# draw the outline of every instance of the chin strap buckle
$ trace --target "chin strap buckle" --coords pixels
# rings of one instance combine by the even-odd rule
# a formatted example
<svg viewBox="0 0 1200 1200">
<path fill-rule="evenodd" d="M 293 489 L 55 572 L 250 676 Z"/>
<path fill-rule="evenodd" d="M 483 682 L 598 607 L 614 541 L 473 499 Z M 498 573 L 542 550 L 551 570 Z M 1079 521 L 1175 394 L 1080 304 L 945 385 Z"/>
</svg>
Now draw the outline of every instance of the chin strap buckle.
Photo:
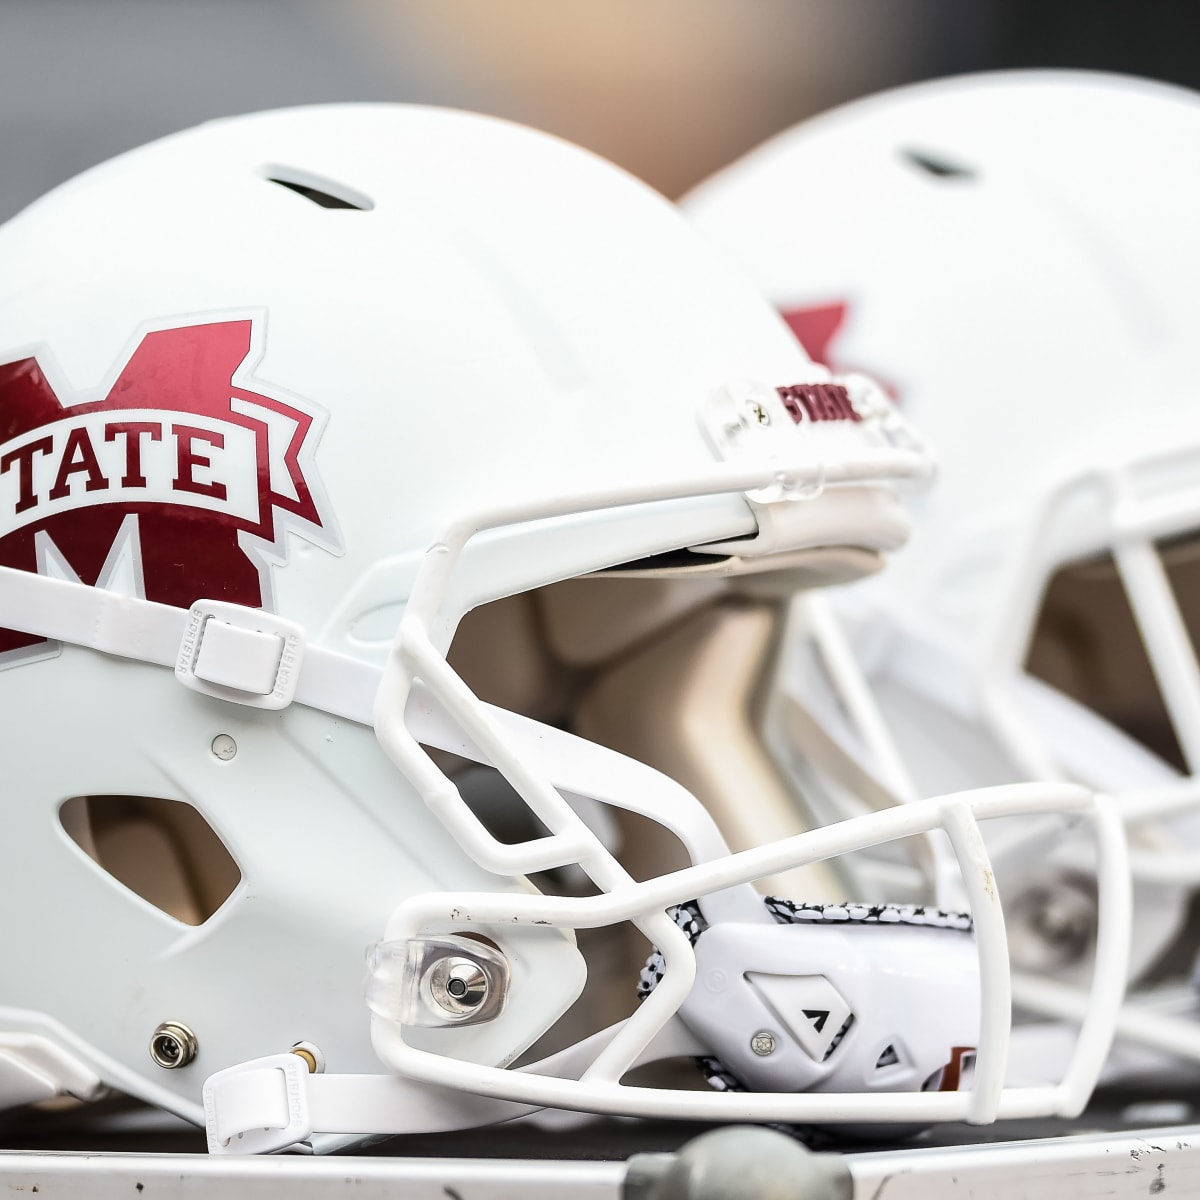
<svg viewBox="0 0 1200 1200">
<path fill-rule="evenodd" d="M 261 709 L 276 710 L 287 707 L 294 698 L 304 655 L 304 632 L 302 626 L 265 611 L 213 600 L 199 600 L 190 607 L 175 666 L 176 679 L 188 688 L 222 699 Z"/>
<path fill-rule="evenodd" d="M 276 1152 L 308 1139 L 314 1132 L 308 1094 L 310 1076 L 307 1064 L 295 1054 L 284 1053 L 250 1061 L 221 1071 L 210 1077 L 204 1085 L 203 1097 L 209 1153 L 238 1155 Z"/>
</svg>

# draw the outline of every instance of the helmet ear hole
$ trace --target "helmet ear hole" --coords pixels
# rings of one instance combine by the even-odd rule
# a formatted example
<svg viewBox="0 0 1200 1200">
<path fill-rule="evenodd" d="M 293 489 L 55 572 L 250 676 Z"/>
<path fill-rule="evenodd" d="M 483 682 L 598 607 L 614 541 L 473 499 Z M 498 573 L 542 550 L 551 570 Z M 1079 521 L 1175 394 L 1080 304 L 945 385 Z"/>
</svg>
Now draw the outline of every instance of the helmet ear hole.
<svg viewBox="0 0 1200 1200">
<path fill-rule="evenodd" d="M 209 919 L 237 887 L 242 877 L 234 858 L 202 815 L 191 804 L 157 797 L 99 795 L 71 797 L 58 810 L 63 829 L 78 847 L 117 882 L 169 916 L 185 924 L 199 926 Z"/>
</svg>

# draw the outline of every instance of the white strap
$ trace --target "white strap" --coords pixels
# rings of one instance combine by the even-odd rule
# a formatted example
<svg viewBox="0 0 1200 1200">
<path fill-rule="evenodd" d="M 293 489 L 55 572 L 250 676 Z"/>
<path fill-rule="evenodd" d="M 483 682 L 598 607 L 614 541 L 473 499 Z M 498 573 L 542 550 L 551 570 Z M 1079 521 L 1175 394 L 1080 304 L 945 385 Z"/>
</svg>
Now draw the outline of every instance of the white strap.
<svg viewBox="0 0 1200 1200">
<path fill-rule="evenodd" d="M 0 566 L 0 626 L 176 670 L 188 645 L 191 674 L 199 676 L 200 689 L 228 700 L 251 704 L 269 692 L 265 663 L 274 656 L 273 675 L 279 675 L 281 647 L 298 627 L 269 613 L 214 601 L 200 601 L 189 610 Z M 305 645 L 302 662 L 290 682 L 288 699 L 370 726 L 374 700 L 381 672 L 376 666 L 321 648 Z M 198 617 L 208 619 L 202 640 L 188 636 Z M 208 653 L 215 633 L 215 653 Z M 239 661 L 236 652 L 250 652 Z"/>
<path fill-rule="evenodd" d="M 210 1148 L 216 1143 L 218 1148 L 233 1149 L 235 1141 L 244 1141 L 246 1135 L 273 1130 L 272 1142 L 286 1132 L 301 1140 L 312 1134 L 312 1123 L 309 1117 L 306 1090 L 296 1079 L 297 1072 L 286 1059 L 294 1059 L 297 1068 L 307 1069 L 295 1055 L 277 1055 L 278 1064 L 272 1059 L 257 1060 L 252 1069 L 237 1069 L 236 1079 L 221 1080 L 211 1095 L 206 1089 L 205 1100 Z"/>
<path fill-rule="evenodd" d="M 209 1152 L 223 1155 L 274 1152 L 308 1139 L 315 1132 L 330 1134 L 380 1134 L 436 1132 L 489 1125 L 539 1111 L 543 1106 L 500 1100 L 454 1088 L 443 1088 L 391 1075 L 345 1074 L 310 1074 L 304 1061 L 293 1054 L 280 1054 L 240 1064 L 212 1075 L 203 1086 Z M 577 1079 L 598 1052 L 610 1042 L 623 1025 L 622 1021 L 519 1071 L 561 1079 Z M 658 1035 L 652 1048 L 639 1061 L 701 1054 L 705 1050 L 681 1022 L 673 1019 Z"/>
<path fill-rule="evenodd" d="M 58 580 L 7 567 L 0 567 L 0 626 L 59 641 L 63 641 L 160 665 L 174 666 L 187 618 L 186 610 L 128 597 L 78 583 Z"/>
<path fill-rule="evenodd" d="M 307 1140 L 316 1132 L 327 1134 L 392 1134 L 401 1129 L 407 1132 L 434 1132 L 493 1124 L 537 1111 L 535 1107 L 410 1082 L 393 1075 L 311 1075 L 304 1061 L 292 1054 L 280 1054 L 234 1066 L 211 1077 L 205 1082 L 204 1097 L 209 1152 L 217 1155 L 271 1153 Z"/>
</svg>

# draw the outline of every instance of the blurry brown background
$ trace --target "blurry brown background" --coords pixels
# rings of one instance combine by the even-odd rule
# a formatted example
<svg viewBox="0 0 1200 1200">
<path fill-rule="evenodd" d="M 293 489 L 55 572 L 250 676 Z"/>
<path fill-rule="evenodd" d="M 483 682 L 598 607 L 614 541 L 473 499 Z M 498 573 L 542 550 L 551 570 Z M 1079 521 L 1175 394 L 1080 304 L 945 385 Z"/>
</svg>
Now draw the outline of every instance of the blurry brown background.
<svg viewBox="0 0 1200 1200">
<path fill-rule="evenodd" d="M 216 115 L 316 101 L 371 99 L 427 102 L 491 112 L 550 130 L 608 156 L 674 196 L 766 137 L 812 113 L 864 93 L 920 78 L 1009 65 L 1072 65 L 1122 70 L 1200 85 L 1200 7 L 1191 0 L 1160 0 L 1140 6 L 1125 0 L 0 0 L 0 219 L 79 170 L 126 148 Z"/>
</svg>

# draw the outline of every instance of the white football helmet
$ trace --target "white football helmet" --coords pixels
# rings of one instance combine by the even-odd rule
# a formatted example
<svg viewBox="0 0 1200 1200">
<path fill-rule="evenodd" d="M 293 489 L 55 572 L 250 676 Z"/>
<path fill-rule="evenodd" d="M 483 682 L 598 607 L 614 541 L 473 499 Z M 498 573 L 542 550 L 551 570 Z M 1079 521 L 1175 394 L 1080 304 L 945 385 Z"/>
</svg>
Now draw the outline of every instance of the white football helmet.
<svg viewBox="0 0 1200 1200">
<path fill-rule="evenodd" d="M 677 636 L 687 614 L 730 580 L 768 589 L 864 574 L 907 533 L 895 487 L 930 475 L 929 454 L 874 385 L 813 366 L 766 303 L 719 264 L 673 207 L 608 164 L 554 139 L 487 118 L 397 105 L 285 111 L 212 124 L 114 160 L 52 193 L 0 230 L 0 676 L 8 794 L 0 839 L 0 1104 L 115 1087 L 206 1125 L 214 1152 L 242 1152 L 495 1122 L 544 1106 L 671 1117 L 908 1122 L 1078 1110 L 1103 1058 L 1124 972 L 1121 826 L 1080 787 L 1015 788 L 912 805 L 732 855 L 705 807 L 669 776 L 561 727 L 580 661 L 625 663 Z M 1104 994 L 1060 1085 L 1004 1090 L 1009 980 L 1003 920 L 976 819 L 1064 809 L 1093 822 L 1105 870 Z M 898 906 L 764 902 L 749 881 L 884 841 L 942 835 L 957 851 L 972 917 Z M 584 992 L 587 972 L 574 933 L 625 923 L 642 931 L 641 1004 L 629 978 L 623 1019 L 559 1050 L 539 1042 Z M 703 1056 L 720 1093 L 622 1083 L 635 1064 L 677 1055 Z M 652 728 L 659 691 L 618 688 L 628 723 Z M 682 869 L 630 865 L 654 833 L 681 848 Z M 641 818 L 634 836 L 613 829 L 612 811 Z"/>
<path fill-rule="evenodd" d="M 1200 135 L 1200 96 L 1168 85 L 1090 73 L 1023 72 L 934 81 L 856 102 L 778 136 L 698 189 L 685 204 L 698 227 L 748 269 L 819 361 L 874 371 L 941 455 L 939 486 L 915 501 L 912 542 L 885 576 L 837 594 L 837 607 L 899 753 L 876 755 L 874 774 L 901 796 L 1025 778 L 1072 779 L 1117 795 L 1129 828 L 1135 887 L 1132 975 L 1152 980 L 1187 973 L 1196 941 L 1187 906 L 1200 876 L 1200 679 L 1194 647 L 1199 579 L 1194 558 L 1200 519 L 1200 415 L 1193 358 L 1200 317 L 1200 241 L 1192 232 L 1200 196 L 1200 160 L 1188 150 Z M 1032 972 L 1019 993 L 1034 1011 L 1077 1018 L 1088 999 L 1075 985 L 1088 954 L 1096 888 L 1087 865 L 1066 845 L 1051 870 L 1027 859 L 1047 827 L 1034 821 L 1021 836 L 988 842 L 1002 880 L 1020 893 L 1007 908 L 1014 959 Z M 812 704 L 821 659 L 842 660 L 846 646 L 825 636 L 820 606 L 797 612 L 791 663 L 775 692 L 776 713 Z M 1119 1028 L 1142 1043 L 1200 1060 L 1200 1029 L 1130 1004 Z M 782 761 L 800 726 L 779 719 L 773 737 Z M 824 820 L 854 808 L 826 785 Z M 824 704 L 819 723 L 836 724 L 836 707 Z"/>
</svg>

